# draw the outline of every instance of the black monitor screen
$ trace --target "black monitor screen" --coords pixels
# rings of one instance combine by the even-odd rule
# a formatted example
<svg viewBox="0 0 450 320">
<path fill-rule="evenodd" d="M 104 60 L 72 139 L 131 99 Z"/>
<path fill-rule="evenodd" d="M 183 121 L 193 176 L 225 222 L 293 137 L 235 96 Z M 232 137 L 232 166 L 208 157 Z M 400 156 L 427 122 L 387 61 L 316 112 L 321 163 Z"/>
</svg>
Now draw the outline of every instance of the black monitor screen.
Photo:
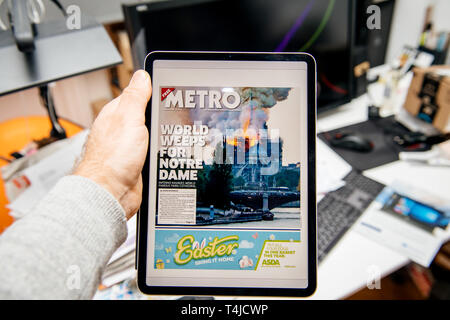
<svg viewBox="0 0 450 320">
<path fill-rule="evenodd" d="M 349 101 L 351 97 L 351 32 L 353 28 L 353 6 L 351 0 L 232 0 L 194 1 L 172 1 L 124 6 L 127 26 L 133 48 L 135 57 L 139 66 L 143 65 L 143 58 L 147 52 L 158 50 L 201 51 L 225 51 L 306 52 L 311 53 L 317 61 L 318 95 L 318 103 L 319 111 Z"/>
</svg>

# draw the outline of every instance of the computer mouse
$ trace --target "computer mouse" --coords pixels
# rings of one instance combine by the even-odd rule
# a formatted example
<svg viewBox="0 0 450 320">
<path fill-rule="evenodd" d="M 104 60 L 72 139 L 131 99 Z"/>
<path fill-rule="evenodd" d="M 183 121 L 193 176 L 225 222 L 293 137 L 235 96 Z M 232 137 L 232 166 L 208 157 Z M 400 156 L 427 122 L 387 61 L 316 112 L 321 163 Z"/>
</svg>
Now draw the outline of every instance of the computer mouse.
<svg viewBox="0 0 450 320">
<path fill-rule="evenodd" d="M 372 142 L 365 138 L 355 134 L 345 133 L 336 133 L 330 140 L 330 144 L 335 147 L 361 152 L 370 152 L 374 146 Z"/>
</svg>

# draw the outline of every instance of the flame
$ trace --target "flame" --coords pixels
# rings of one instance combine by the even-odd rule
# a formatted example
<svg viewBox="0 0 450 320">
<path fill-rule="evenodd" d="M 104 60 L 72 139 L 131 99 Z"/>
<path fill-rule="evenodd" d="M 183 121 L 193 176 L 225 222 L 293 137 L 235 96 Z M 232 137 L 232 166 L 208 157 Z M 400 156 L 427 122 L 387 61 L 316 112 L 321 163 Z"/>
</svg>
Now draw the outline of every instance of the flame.
<svg viewBox="0 0 450 320">
<path fill-rule="evenodd" d="M 250 115 L 244 122 L 243 129 L 244 133 L 246 133 L 250 124 Z"/>
<path fill-rule="evenodd" d="M 268 119 L 269 110 L 266 108 L 260 108 L 253 106 L 249 103 L 249 112 L 245 113 L 245 119 L 241 120 L 242 126 L 241 125 L 242 130 L 235 132 L 234 136 L 226 138 L 226 143 L 230 145 L 236 146 L 245 147 L 245 150 L 249 150 L 249 149 L 257 144 L 260 139 L 260 137 L 257 131 L 258 128 L 253 127 L 255 126 L 250 126 L 252 121 L 252 117 L 254 117 L 256 127 L 260 127 L 262 124 L 261 116 L 259 116 L 254 112 L 262 110 L 266 115 L 264 119 Z M 265 120 L 263 121 L 265 124 Z"/>
<path fill-rule="evenodd" d="M 256 145 L 258 141 L 259 140 L 257 136 L 253 137 L 247 136 L 245 134 L 232 137 L 228 137 L 227 136 L 226 143 L 233 146 L 241 146 L 245 143 L 245 149 L 247 150 L 252 147 Z M 239 139 L 239 138 L 243 138 L 244 139 Z"/>
<path fill-rule="evenodd" d="M 259 138 L 257 134 L 256 135 L 254 130 L 248 130 L 251 121 L 250 116 L 244 121 L 242 128 L 242 134 L 239 134 L 232 137 L 227 137 L 226 142 L 227 144 L 235 146 L 242 146 L 243 143 L 245 143 L 245 149 L 247 150 L 257 144 Z"/>
</svg>

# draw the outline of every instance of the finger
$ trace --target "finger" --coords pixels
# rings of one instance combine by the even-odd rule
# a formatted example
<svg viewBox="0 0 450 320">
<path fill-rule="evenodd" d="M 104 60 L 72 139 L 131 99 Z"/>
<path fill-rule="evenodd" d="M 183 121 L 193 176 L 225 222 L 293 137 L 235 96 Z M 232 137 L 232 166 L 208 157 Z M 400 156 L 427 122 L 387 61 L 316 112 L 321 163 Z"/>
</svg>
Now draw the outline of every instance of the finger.
<svg viewBox="0 0 450 320">
<path fill-rule="evenodd" d="M 136 112 L 140 113 L 144 116 L 146 107 L 152 93 L 151 82 L 149 74 L 143 70 L 139 70 L 135 72 L 129 84 L 123 91 L 120 97 L 119 106 L 119 110 L 127 112 L 127 113 L 132 112 L 132 113 Z"/>
</svg>

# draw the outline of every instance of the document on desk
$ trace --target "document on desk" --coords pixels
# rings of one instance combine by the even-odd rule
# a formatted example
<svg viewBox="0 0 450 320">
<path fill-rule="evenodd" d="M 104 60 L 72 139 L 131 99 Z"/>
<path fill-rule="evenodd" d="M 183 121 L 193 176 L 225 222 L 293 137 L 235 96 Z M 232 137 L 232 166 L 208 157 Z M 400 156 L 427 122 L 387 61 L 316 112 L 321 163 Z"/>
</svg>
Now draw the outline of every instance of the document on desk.
<svg viewBox="0 0 450 320">
<path fill-rule="evenodd" d="M 316 140 L 316 152 L 317 156 L 316 161 L 317 171 L 317 193 L 319 197 L 327 193 L 335 190 L 345 185 L 345 181 L 343 179 L 352 169 L 352 167 L 336 153 L 323 142 L 319 139 Z"/>
<path fill-rule="evenodd" d="M 136 274 L 135 265 L 136 234 L 136 228 L 137 218 L 135 214 L 127 223 L 128 235 L 126 240 L 113 254 L 107 265 L 103 274 L 101 282 L 103 286 L 108 287 L 128 279 L 134 278 Z"/>
<path fill-rule="evenodd" d="M 354 226 L 354 230 L 369 238 L 402 254 L 425 267 L 429 266 L 442 244 L 450 238 L 450 230 L 448 226 L 450 217 L 450 200 L 437 197 L 422 190 L 400 182 L 396 182 L 384 189 Z"/>
<path fill-rule="evenodd" d="M 38 162 L 21 171 L 19 176 L 25 177 L 29 184 L 23 192 L 8 205 L 8 208 L 12 210 L 12 215 L 16 218 L 21 218 L 31 211 L 34 207 L 51 189 L 57 182 L 61 178 L 72 170 L 76 160 L 80 155 L 88 134 L 88 130 L 85 130 L 70 139 L 69 143 L 44 158 Z"/>
</svg>

